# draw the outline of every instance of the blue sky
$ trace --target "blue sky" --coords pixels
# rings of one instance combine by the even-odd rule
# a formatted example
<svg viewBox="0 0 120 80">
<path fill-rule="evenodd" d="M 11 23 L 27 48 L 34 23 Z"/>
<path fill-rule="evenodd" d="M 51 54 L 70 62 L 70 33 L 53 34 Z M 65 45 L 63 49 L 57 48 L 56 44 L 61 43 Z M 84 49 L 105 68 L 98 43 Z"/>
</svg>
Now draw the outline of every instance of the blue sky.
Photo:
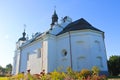
<svg viewBox="0 0 120 80">
<path fill-rule="evenodd" d="M 52 15 L 54 11 L 54 6 L 56 6 L 56 10 L 60 21 L 61 17 L 68 16 L 72 18 L 73 20 L 74 21 L 80 18 L 84 18 L 85 19 L 95 27 L 105 32 L 105 40 L 107 55 L 108 59 L 110 55 L 120 55 L 120 42 L 119 44 L 120 38 L 120 3 L 119 5 L 120 1 L 118 0 L 0 0 L 0 65 L 4 67 L 8 64 L 10 63 L 12 64 L 15 48 L 15 44 L 19 38 L 20 36 L 21 38 L 24 27 L 23 25 L 25 24 L 27 25 L 26 29 L 26 33 L 30 36 L 34 33 L 39 32 L 43 32 L 49 29 L 50 28 L 51 18 Z"/>
</svg>

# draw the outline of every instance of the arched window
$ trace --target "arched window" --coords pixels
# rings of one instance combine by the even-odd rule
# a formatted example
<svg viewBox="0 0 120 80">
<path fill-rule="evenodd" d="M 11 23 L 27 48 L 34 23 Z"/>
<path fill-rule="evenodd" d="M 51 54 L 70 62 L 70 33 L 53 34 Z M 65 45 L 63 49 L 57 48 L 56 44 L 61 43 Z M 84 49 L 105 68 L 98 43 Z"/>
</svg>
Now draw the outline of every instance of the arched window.
<svg viewBox="0 0 120 80">
<path fill-rule="evenodd" d="M 101 47 L 100 42 L 101 41 L 95 40 L 95 44 L 98 51 L 101 51 Z"/>
<path fill-rule="evenodd" d="M 103 57 L 99 56 L 97 58 L 98 66 L 103 67 L 102 58 Z"/>
<path fill-rule="evenodd" d="M 77 70 L 79 70 L 79 72 L 82 68 L 86 68 L 86 63 L 85 65 L 86 61 L 86 57 L 84 56 L 79 56 L 77 59 Z"/>
</svg>

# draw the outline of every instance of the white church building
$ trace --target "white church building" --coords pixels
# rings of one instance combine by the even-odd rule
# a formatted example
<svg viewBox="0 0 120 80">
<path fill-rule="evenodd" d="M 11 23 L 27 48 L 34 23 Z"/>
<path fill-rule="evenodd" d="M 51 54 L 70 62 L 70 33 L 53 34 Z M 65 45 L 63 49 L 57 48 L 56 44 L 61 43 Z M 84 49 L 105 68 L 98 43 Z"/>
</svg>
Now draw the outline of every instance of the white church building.
<svg viewBox="0 0 120 80">
<path fill-rule="evenodd" d="M 51 27 L 49 30 L 42 33 L 37 33 L 30 39 L 27 38 L 24 30 L 23 35 L 16 43 L 16 48 L 14 57 L 13 62 L 13 69 L 12 74 L 15 75 L 22 72 L 27 72 L 25 71 L 30 70 L 31 72 L 31 74 L 39 74 L 43 69 L 47 73 L 51 72 L 60 67 L 62 72 L 63 71 L 65 72 L 67 67 L 71 67 L 74 71 L 80 71 L 83 69 L 90 69 L 90 71 L 92 67 L 95 66 L 99 67 L 100 71 L 105 74 L 108 72 L 107 65 L 107 61 L 106 50 L 104 40 L 104 32 L 94 27 L 84 19 L 82 18 L 78 19 L 80 20 L 72 21 L 72 19 L 70 17 L 66 16 L 62 19 L 60 23 L 58 23 L 58 17 L 56 13 L 56 11 L 54 11 L 54 13 L 52 16 L 52 20 Z"/>
</svg>

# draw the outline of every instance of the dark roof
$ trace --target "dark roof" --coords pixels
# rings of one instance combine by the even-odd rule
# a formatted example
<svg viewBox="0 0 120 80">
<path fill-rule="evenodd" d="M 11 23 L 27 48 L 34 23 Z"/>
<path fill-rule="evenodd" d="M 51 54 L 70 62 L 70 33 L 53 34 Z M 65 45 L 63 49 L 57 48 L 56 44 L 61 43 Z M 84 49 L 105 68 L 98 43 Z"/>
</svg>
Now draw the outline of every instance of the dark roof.
<svg viewBox="0 0 120 80">
<path fill-rule="evenodd" d="M 26 34 L 24 29 L 24 32 L 22 33 L 23 37 L 19 38 L 18 42 L 19 41 L 25 41 L 26 40 L 25 36 Z"/>
<path fill-rule="evenodd" d="M 56 35 L 58 35 L 62 34 L 66 32 L 78 30 L 90 29 L 93 30 L 102 32 L 104 32 L 94 27 L 84 19 L 82 18 L 80 19 L 75 21 L 67 25 L 61 32 Z"/>
<path fill-rule="evenodd" d="M 27 39 L 25 37 L 21 37 L 21 39 L 20 37 L 18 41 L 25 41 Z"/>
</svg>

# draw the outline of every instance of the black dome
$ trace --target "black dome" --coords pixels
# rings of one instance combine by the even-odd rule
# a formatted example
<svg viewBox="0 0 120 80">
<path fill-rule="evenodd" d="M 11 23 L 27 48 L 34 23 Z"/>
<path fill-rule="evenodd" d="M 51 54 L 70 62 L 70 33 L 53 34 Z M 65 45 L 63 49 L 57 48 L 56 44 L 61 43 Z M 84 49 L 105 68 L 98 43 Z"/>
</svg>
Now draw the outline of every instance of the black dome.
<svg viewBox="0 0 120 80">
<path fill-rule="evenodd" d="M 23 37 L 19 38 L 18 42 L 19 41 L 25 41 L 26 40 L 25 36 L 26 34 L 24 29 L 24 32 L 22 33 L 23 35 Z"/>
<path fill-rule="evenodd" d="M 27 39 L 25 37 L 21 37 L 21 39 L 20 37 L 18 41 L 25 41 Z"/>
</svg>

